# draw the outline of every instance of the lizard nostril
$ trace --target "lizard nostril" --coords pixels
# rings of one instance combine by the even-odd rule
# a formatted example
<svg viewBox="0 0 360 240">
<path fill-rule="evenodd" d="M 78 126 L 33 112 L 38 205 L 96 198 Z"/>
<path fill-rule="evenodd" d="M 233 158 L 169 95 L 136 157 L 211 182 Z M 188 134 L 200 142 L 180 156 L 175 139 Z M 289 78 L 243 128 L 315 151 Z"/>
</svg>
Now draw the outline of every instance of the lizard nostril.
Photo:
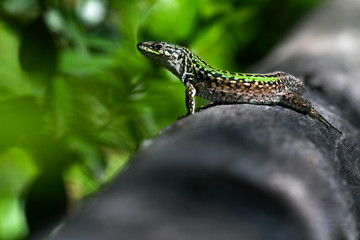
<svg viewBox="0 0 360 240">
<path fill-rule="evenodd" d="M 140 42 L 136 45 L 137 47 L 137 49 L 142 49 L 143 48 L 143 44 L 144 43 Z"/>
</svg>

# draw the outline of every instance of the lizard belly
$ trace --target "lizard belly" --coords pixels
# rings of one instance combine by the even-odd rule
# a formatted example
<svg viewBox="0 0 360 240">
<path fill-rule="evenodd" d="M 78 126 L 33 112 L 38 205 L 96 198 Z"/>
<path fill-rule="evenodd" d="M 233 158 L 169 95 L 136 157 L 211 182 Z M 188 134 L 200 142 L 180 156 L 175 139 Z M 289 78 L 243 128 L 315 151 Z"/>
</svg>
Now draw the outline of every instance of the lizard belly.
<svg viewBox="0 0 360 240">
<path fill-rule="evenodd" d="M 223 87 L 216 87 L 214 88 L 210 86 L 206 86 L 202 83 L 200 84 L 196 84 L 193 86 L 197 89 L 196 96 L 209 100 L 216 103 L 239 103 L 262 104 L 266 104 L 270 105 L 277 104 L 280 100 L 282 96 L 282 92 L 267 91 L 267 89 L 261 90 L 263 89 L 253 89 L 245 87 L 237 88 L 233 89 L 225 86 Z"/>
<path fill-rule="evenodd" d="M 216 91 L 215 91 L 211 93 L 197 93 L 196 96 L 209 100 L 216 103 L 242 103 L 259 104 L 263 104 L 272 105 L 276 104 L 280 101 L 282 94 L 277 94 L 255 93 L 230 93 L 232 94 Z"/>
</svg>

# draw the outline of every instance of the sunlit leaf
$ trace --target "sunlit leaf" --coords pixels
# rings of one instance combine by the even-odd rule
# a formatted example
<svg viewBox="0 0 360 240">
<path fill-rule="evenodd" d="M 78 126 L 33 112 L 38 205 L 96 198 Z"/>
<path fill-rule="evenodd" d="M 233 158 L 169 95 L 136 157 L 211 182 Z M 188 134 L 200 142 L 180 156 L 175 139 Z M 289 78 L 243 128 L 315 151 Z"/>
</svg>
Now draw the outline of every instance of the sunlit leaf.
<svg viewBox="0 0 360 240">
<path fill-rule="evenodd" d="M 24 238 L 28 232 L 27 231 L 27 227 L 25 218 L 23 213 L 23 209 L 18 197 L 14 196 L 13 197 L 9 196 L 4 196 L 0 195 L 0 239 L 9 240 L 15 240 Z"/>
</svg>

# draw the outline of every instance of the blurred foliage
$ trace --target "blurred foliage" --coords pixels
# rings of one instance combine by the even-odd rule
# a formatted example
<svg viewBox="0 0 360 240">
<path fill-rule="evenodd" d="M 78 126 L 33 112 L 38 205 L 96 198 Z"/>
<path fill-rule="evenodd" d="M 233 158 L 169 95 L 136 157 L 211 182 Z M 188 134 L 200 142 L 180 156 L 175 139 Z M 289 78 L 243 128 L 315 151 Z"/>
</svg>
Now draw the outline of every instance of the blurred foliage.
<svg viewBox="0 0 360 240">
<path fill-rule="evenodd" d="M 175 121 L 186 112 L 184 104 L 184 88 L 178 80 L 168 72 L 156 66 L 137 52 L 135 46 L 138 41 L 162 40 L 188 46 L 213 66 L 233 71 L 242 71 L 267 54 L 303 15 L 315 6 L 320 0 L 145 0 L 2 0 L 0 4 L 0 213 L 0 239 L 23 239 L 29 234 L 44 229 L 81 199 L 95 192 L 105 183 L 109 182 L 123 167 L 129 157 L 144 139 L 152 137 L 163 127 Z"/>
</svg>

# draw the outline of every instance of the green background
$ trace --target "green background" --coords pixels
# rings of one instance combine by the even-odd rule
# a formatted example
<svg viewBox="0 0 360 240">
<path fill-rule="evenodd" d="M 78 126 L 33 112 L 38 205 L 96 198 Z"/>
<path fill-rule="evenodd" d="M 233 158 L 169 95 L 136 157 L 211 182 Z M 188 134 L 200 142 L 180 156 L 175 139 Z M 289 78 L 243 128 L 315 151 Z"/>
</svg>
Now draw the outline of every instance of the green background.
<svg viewBox="0 0 360 240">
<path fill-rule="evenodd" d="M 42 229 L 59 212 L 76 208 L 83 199 L 95 193 L 121 171 L 143 140 L 151 138 L 164 127 L 170 124 L 186 113 L 184 102 L 184 87 L 178 79 L 154 64 L 137 52 L 135 44 L 141 41 L 161 40 L 187 46 L 210 64 L 216 67 L 237 72 L 246 71 L 250 66 L 263 58 L 295 25 L 301 18 L 318 4 L 320 0 L 123 0 L 52 0 L 5 0 L 0 2 L 0 239 L 24 239 L 31 229 Z M 98 19 L 91 6 L 104 10 Z"/>
</svg>

